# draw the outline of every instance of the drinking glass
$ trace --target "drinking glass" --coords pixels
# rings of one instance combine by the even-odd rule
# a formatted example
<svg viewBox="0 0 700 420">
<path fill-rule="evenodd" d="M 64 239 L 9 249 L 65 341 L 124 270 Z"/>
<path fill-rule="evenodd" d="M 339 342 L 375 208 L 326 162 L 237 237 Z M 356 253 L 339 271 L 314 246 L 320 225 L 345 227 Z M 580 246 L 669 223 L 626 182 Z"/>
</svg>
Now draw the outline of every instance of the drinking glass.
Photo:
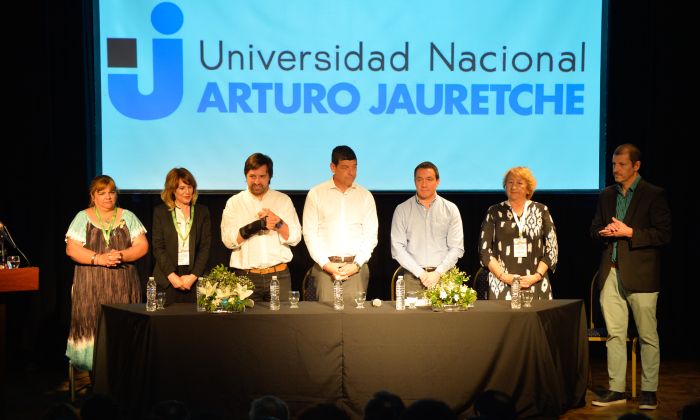
<svg viewBox="0 0 700 420">
<path fill-rule="evenodd" d="M 536 286 L 530 286 L 532 287 L 520 289 L 520 293 L 522 302 L 522 306 L 526 308 L 532 307 L 531 303 L 534 297 L 534 287 Z"/>
<path fill-rule="evenodd" d="M 416 305 L 418 298 L 419 292 L 415 291 L 408 291 L 406 301 L 408 309 L 416 309 Z"/>
<path fill-rule="evenodd" d="M 20 264 L 20 257 L 16 255 L 12 256 L 8 256 L 6 262 L 8 270 L 9 269 L 14 269 L 19 268 Z"/>
<path fill-rule="evenodd" d="M 160 310 L 164 309 L 165 304 L 166 294 L 165 292 L 157 292 L 156 297 L 156 310 Z"/>
<path fill-rule="evenodd" d="M 294 309 L 299 308 L 298 303 L 300 299 L 300 292 L 298 291 L 289 291 L 289 298 L 290 308 Z"/>
<path fill-rule="evenodd" d="M 356 305 L 356 309 L 364 309 L 364 305 L 366 298 L 366 292 L 362 291 L 358 292 L 357 292 L 354 298 Z"/>
</svg>

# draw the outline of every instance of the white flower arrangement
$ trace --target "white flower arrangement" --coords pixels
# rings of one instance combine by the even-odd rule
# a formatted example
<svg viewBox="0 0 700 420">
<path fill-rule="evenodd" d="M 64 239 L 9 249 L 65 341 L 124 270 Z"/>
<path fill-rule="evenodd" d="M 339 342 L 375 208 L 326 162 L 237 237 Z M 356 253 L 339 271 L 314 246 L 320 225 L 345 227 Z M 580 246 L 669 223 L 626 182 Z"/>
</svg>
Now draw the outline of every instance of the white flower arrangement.
<svg viewBox="0 0 700 420">
<path fill-rule="evenodd" d="M 235 276 L 237 274 L 230 272 L 222 263 L 211 270 L 210 273 L 200 280 L 201 284 L 198 284 L 198 299 L 197 304 L 208 312 L 243 312 L 248 307 L 254 307 L 254 301 L 248 297 L 252 295 L 254 288 L 253 282 L 244 276 Z"/>
<path fill-rule="evenodd" d="M 447 307 L 460 307 L 465 309 L 476 300 L 476 291 L 466 285 L 469 276 L 455 267 L 441 275 L 439 281 L 431 288 L 425 291 L 425 296 L 433 308 L 440 309 Z"/>
</svg>

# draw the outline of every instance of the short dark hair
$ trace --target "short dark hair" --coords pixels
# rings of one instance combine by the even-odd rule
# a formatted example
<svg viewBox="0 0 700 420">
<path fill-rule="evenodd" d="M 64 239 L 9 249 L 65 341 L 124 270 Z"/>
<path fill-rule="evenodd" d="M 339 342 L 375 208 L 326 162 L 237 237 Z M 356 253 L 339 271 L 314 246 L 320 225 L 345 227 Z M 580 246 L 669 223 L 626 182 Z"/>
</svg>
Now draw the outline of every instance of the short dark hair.
<svg viewBox="0 0 700 420">
<path fill-rule="evenodd" d="M 336 165 L 342 160 L 358 160 L 353 150 L 349 146 L 343 145 L 339 145 L 341 146 L 337 146 L 333 149 L 331 159 L 333 164 Z"/>
<path fill-rule="evenodd" d="M 387 391 L 379 391 L 374 394 L 372 399 L 366 404 L 364 412 L 364 420 L 390 420 L 399 419 L 401 415 L 405 410 L 405 405 L 400 397 Z"/>
<path fill-rule="evenodd" d="M 251 403 L 251 407 L 249 413 L 249 420 L 257 420 L 267 418 L 274 418 L 280 420 L 289 420 L 289 410 L 287 404 L 279 398 L 271 395 L 267 395 L 256 399 Z"/>
<path fill-rule="evenodd" d="M 414 179 L 419 169 L 432 169 L 434 172 L 437 180 L 441 179 L 440 178 L 438 169 L 436 165 L 431 162 L 427 161 L 425 161 L 419 164 L 418 164 L 414 170 Z"/>
<path fill-rule="evenodd" d="M 627 153 L 632 163 L 633 164 L 641 160 L 642 155 L 639 148 L 633 144 L 629 143 L 625 143 L 618 146 L 614 151 L 613 155 L 619 155 Z"/>
<path fill-rule="evenodd" d="M 421 420 L 425 419 L 438 420 L 457 420 L 457 415 L 442 401 L 431 399 L 421 399 L 410 405 L 403 413 L 401 417 L 402 420 Z"/>
<path fill-rule="evenodd" d="M 264 154 L 260 153 L 254 153 L 246 159 L 244 167 L 244 176 L 251 170 L 257 169 L 265 165 L 267 166 L 267 171 L 271 180 L 273 176 L 273 163 L 272 159 L 268 156 Z"/>
</svg>

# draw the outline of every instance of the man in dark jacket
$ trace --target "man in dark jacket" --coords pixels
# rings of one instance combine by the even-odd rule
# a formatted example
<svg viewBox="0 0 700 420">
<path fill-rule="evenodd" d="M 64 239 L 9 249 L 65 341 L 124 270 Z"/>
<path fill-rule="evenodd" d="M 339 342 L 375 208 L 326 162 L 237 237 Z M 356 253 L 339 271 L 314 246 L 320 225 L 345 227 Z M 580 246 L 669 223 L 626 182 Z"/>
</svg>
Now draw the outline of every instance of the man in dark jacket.
<svg viewBox="0 0 700 420">
<path fill-rule="evenodd" d="M 627 356 L 626 351 L 626 340 L 628 325 L 628 308 L 631 308 L 638 331 L 641 348 L 642 380 L 639 409 L 655 409 L 657 405 L 656 394 L 660 359 L 659 340 L 657 329 L 656 308 L 660 284 L 660 249 L 671 241 L 671 213 L 663 190 L 643 180 L 639 174 L 641 154 L 638 148 L 631 144 L 623 144 L 614 150 L 612 165 L 615 184 L 604 189 L 600 195 L 596 213 L 591 225 L 591 235 L 602 242 L 604 246 L 599 268 L 598 285 L 601 290 L 600 302 L 608 333 L 607 347 L 609 391 L 591 403 L 597 407 L 626 403 L 625 385 Z"/>
</svg>

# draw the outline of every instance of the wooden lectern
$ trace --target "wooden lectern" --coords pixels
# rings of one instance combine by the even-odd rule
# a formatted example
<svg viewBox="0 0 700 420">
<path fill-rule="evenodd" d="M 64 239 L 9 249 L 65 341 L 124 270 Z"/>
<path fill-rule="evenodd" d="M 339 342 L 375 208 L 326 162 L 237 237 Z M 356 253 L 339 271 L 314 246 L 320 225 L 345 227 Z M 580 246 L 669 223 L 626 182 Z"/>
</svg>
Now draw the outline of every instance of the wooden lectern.
<svg viewBox="0 0 700 420">
<path fill-rule="evenodd" d="M 2 295 L 13 292 L 34 291 L 39 290 L 39 267 L 26 267 L 28 268 L 6 269 L 0 269 L 0 378 L 4 378 L 0 382 L 0 391 L 4 391 L 4 385 L 6 356 L 5 352 L 6 346 L 6 327 L 5 323 L 6 317 L 6 308 Z M 4 402 L 0 397 L 0 403 Z M 0 392 L 1 395 L 5 392 Z"/>
<path fill-rule="evenodd" d="M 0 269 L 0 293 L 24 291 L 35 291 L 39 289 L 39 267 L 26 267 L 28 268 L 6 269 Z"/>
</svg>

